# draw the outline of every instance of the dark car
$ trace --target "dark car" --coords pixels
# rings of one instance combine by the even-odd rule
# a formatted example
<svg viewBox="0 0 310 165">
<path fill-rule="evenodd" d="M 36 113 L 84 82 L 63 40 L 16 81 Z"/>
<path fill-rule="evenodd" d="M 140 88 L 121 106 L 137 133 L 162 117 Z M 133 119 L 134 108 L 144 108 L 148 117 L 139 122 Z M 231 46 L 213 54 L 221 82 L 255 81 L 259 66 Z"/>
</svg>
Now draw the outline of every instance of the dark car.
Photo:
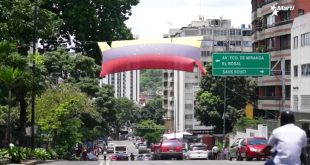
<svg viewBox="0 0 310 165">
<path fill-rule="evenodd" d="M 178 140 L 163 140 L 160 144 L 160 146 L 156 149 L 154 154 L 155 158 L 156 159 L 158 159 L 163 160 L 161 159 L 176 158 L 178 160 L 182 160 L 183 158 L 183 154 L 182 150 L 183 148 L 182 143 Z"/>
<path fill-rule="evenodd" d="M 119 152 L 119 153 L 112 154 L 110 158 L 111 161 L 128 161 L 129 159 L 129 155 L 128 154 L 123 152 Z"/>
</svg>

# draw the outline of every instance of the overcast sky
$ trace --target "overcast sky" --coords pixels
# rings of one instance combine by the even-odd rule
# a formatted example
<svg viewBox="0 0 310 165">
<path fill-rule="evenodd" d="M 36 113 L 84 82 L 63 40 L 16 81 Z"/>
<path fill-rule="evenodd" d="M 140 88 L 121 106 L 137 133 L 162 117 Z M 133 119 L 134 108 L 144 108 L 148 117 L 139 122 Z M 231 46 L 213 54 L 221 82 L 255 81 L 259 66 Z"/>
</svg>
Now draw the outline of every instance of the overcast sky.
<svg viewBox="0 0 310 165">
<path fill-rule="evenodd" d="M 191 21 L 198 20 L 200 14 L 206 19 L 209 18 L 218 18 L 223 16 L 223 19 L 231 19 L 233 27 L 239 27 L 243 24 L 249 25 L 251 21 L 251 0 L 140 0 L 140 3 L 132 8 L 132 15 L 126 23 L 128 27 L 132 28 L 132 32 L 134 35 L 138 35 L 140 39 L 147 38 L 162 38 L 163 34 L 168 33 L 168 28 L 180 28 L 188 25 Z"/>
</svg>

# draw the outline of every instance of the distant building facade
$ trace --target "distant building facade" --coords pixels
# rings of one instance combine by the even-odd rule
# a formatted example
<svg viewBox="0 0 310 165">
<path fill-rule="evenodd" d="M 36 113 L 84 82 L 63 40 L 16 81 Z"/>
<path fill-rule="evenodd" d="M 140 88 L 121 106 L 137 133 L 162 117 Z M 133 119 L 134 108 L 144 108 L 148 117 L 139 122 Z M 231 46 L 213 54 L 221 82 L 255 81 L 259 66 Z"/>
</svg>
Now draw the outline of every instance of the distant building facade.
<svg viewBox="0 0 310 165">
<path fill-rule="evenodd" d="M 271 76 L 258 77 L 257 82 L 258 87 L 257 91 L 258 99 L 257 105 L 258 109 L 255 111 L 261 116 L 271 119 L 277 119 L 278 116 L 281 109 L 292 109 L 291 104 L 291 58 L 291 46 L 291 27 L 292 27 L 294 18 L 310 11 L 310 1 L 306 0 L 252 0 L 252 40 L 253 42 L 252 46 L 254 52 L 268 52 L 271 56 Z M 281 66 L 285 71 L 282 79 Z M 281 87 L 284 86 L 285 90 Z"/>
<path fill-rule="evenodd" d="M 100 80 L 100 85 L 105 84 L 112 85 L 114 88 L 114 96 L 117 97 L 125 97 L 129 99 L 130 100 L 132 100 L 138 104 L 139 100 L 140 88 L 140 71 L 138 70 L 134 70 L 130 71 L 127 71 L 118 73 L 110 74 Z"/>
<path fill-rule="evenodd" d="M 202 126 L 194 117 L 194 100 L 199 89 L 199 83 L 201 79 L 200 74 L 197 68 L 195 68 L 193 73 L 189 72 L 168 70 L 163 70 L 163 108 L 167 109 L 167 114 L 165 117 L 165 127 L 170 130 L 183 131 L 207 130 L 211 128 Z M 222 19 L 206 19 L 208 20 L 192 21 L 190 25 L 179 29 L 170 29 L 168 34 L 164 35 L 164 37 L 171 37 L 171 40 L 176 37 L 199 36 L 203 36 L 203 39 L 201 47 L 201 61 L 205 66 L 212 61 L 212 52 L 223 52 L 227 51 L 232 52 L 252 52 L 251 41 L 251 29 L 242 24 L 242 28 L 232 28 L 230 20 Z"/>
<path fill-rule="evenodd" d="M 293 111 L 303 113 L 310 113 L 310 55 L 310 13 L 295 18 L 291 31 L 291 43 L 292 47 L 291 52 L 291 99 L 291 106 Z"/>
</svg>

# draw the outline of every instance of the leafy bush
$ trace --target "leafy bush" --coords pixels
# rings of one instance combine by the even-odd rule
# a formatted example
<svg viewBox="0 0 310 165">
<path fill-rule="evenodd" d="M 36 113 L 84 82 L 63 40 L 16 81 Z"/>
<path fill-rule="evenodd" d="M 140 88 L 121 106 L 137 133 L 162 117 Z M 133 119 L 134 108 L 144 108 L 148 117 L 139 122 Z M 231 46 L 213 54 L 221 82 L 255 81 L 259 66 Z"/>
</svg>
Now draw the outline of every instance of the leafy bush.
<svg viewBox="0 0 310 165">
<path fill-rule="evenodd" d="M 58 155 L 55 151 L 55 150 L 49 148 L 48 150 L 47 148 L 47 153 L 49 154 L 51 159 L 57 159 L 58 157 Z"/>
<path fill-rule="evenodd" d="M 0 159 L 7 158 L 8 158 L 8 153 L 7 149 L 2 148 L 4 149 L 2 149 L 1 147 L 0 152 Z"/>
<path fill-rule="evenodd" d="M 34 157 L 37 159 L 43 160 L 50 159 L 50 155 L 45 149 L 41 148 L 36 148 L 33 153 Z"/>
<path fill-rule="evenodd" d="M 33 157 L 33 153 L 31 149 L 32 148 L 23 148 L 23 152 L 25 153 L 26 159 L 31 159 Z"/>
<path fill-rule="evenodd" d="M 12 163 L 21 163 L 21 161 L 26 159 L 26 155 L 24 151 L 24 148 L 20 147 L 16 147 L 14 146 L 12 147 L 11 147 L 7 150 L 9 158 Z"/>
</svg>

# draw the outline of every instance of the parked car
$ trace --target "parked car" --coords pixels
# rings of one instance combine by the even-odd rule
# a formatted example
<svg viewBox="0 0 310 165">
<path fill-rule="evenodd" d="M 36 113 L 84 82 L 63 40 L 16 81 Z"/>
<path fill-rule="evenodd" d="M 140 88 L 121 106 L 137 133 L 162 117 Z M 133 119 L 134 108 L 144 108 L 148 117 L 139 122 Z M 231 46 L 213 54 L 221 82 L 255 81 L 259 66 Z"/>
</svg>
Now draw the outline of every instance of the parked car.
<svg viewBox="0 0 310 165">
<path fill-rule="evenodd" d="M 188 158 L 189 160 L 194 159 L 208 159 L 209 153 L 209 151 L 207 149 L 207 145 L 206 145 L 202 143 L 198 143 L 191 145 L 189 150 L 188 153 Z"/>
<path fill-rule="evenodd" d="M 123 152 L 118 152 L 120 153 L 115 153 L 111 155 L 110 160 L 113 161 L 128 161 L 129 159 L 129 158 L 128 154 Z"/>
<path fill-rule="evenodd" d="M 229 160 L 233 160 L 231 159 L 235 158 L 238 160 L 241 160 L 241 154 L 240 152 L 241 144 L 244 139 L 242 138 L 238 138 L 238 139 L 234 141 L 232 145 L 230 146 L 228 154 Z"/>
<path fill-rule="evenodd" d="M 136 158 L 137 161 L 146 161 L 153 160 L 153 158 L 152 154 L 139 154 Z"/>
<path fill-rule="evenodd" d="M 182 143 L 178 140 L 173 140 L 169 139 L 171 140 L 163 140 L 160 144 L 159 148 L 156 149 L 154 154 L 156 159 L 158 159 L 163 160 L 161 159 L 176 158 L 177 160 L 181 160 L 183 159 L 183 155 L 182 148 L 183 150 Z"/>
<path fill-rule="evenodd" d="M 150 153 L 150 149 L 148 149 L 146 144 L 140 144 L 138 148 L 138 154 L 149 153 Z"/>
<path fill-rule="evenodd" d="M 245 159 L 247 160 L 251 160 L 254 158 L 258 159 L 265 158 L 266 158 L 270 155 L 266 155 L 260 152 L 262 149 L 266 147 L 267 143 L 267 139 L 263 137 L 250 137 L 252 138 L 247 138 L 241 139 L 235 145 L 233 144 L 229 152 L 229 158 L 231 161 L 233 157 L 236 156 L 237 158 L 237 160 L 241 160 Z"/>
<path fill-rule="evenodd" d="M 260 159 L 261 158 L 266 158 L 270 155 L 266 155 L 260 152 L 263 149 L 267 146 L 267 139 L 263 137 L 254 137 L 252 138 L 246 138 L 242 141 L 241 146 L 240 153 L 241 151 L 241 159 L 246 158 L 246 160 L 251 160 L 254 158 Z"/>
</svg>

